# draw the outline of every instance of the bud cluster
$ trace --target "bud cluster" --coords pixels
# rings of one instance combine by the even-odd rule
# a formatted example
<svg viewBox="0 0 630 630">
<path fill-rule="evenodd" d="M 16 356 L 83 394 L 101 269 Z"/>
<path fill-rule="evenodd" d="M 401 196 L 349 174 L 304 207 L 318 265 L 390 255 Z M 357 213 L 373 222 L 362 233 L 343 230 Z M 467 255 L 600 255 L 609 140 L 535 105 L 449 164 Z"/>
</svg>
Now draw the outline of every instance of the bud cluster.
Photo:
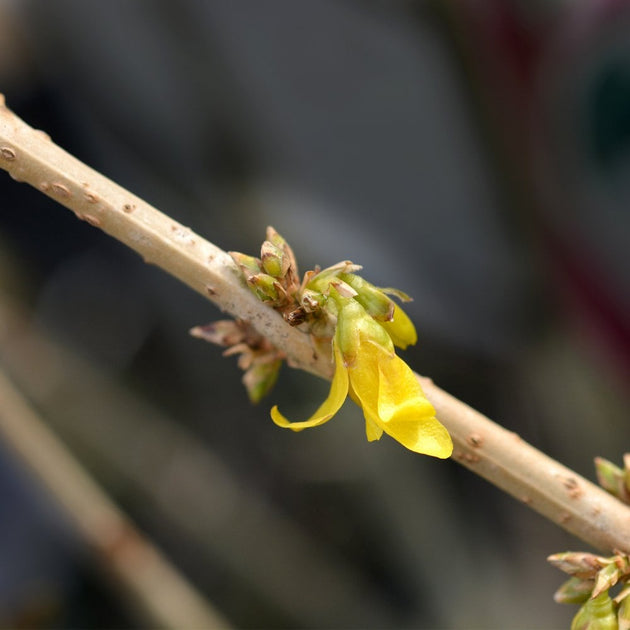
<svg viewBox="0 0 630 630">
<path fill-rule="evenodd" d="M 283 237 L 278 234 L 272 227 L 267 227 L 266 240 L 262 243 L 260 258 L 253 257 L 239 252 L 229 252 L 231 256 L 241 271 L 248 286 L 258 298 L 281 312 L 287 312 L 294 307 L 296 293 L 300 290 L 300 285 L 296 260 L 293 251 Z"/>
<path fill-rule="evenodd" d="M 295 256 L 286 241 L 272 228 L 268 228 L 259 258 L 235 252 L 230 253 L 242 273 L 244 282 L 258 298 L 281 314 L 287 323 L 310 335 L 317 348 L 328 355 L 335 368 L 328 397 L 306 421 L 291 422 L 274 405 L 270 415 L 276 425 L 296 431 L 324 424 L 337 414 L 349 395 L 363 410 L 367 441 L 378 440 L 385 433 L 413 452 L 445 459 L 452 455 L 453 443 L 448 432 L 435 416 L 435 409 L 427 399 L 413 371 L 395 352 L 395 346 L 405 348 L 418 339 L 412 322 L 389 295 L 393 295 L 404 301 L 410 298 L 400 291 L 377 288 L 356 274 L 361 267 L 349 261 L 343 261 L 324 269 L 318 267 L 305 273 L 300 282 Z M 193 334 L 228 347 L 226 354 L 240 353 L 239 365 L 246 370 L 244 381 L 252 400 L 258 401 L 275 382 L 281 359 L 280 353 L 257 335 L 244 322 L 219 322 L 194 329 Z"/>
<path fill-rule="evenodd" d="M 268 227 L 258 258 L 238 252 L 229 252 L 241 272 L 247 286 L 259 299 L 278 311 L 291 326 L 299 327 L 309 334 L 322 351 L 330 352 L 330 344 L 337 322 L 338 309 L 334 300 L 330 299 L 331 286 L 342 296 L 355 298 L 366 313 L 383 326 L 395 345 L 404 348 L 415 341 L 415 329 L 404 313 L 388 295 L 393 295 L 404 301 L 411 299 L 407 295 L 394 289 L 379 289 L 355 274 L 361 267 L 349 261 L 343 261 L 325 269 L 317 268 L 305 272 L 301 280 L 293 250 L 282 236 L 272 227 Z M 281 362 L 281 353 L 243 322 L 220 321 L 206 326 L 199 326 L 190 331 L 196 336 L 216 344 L 229 347 L 225 355 L 240 354 L 239 366 L 246 371 L 244 381 L 250 398 L 256 402 L 269 392 L 275 382 Z M 396 315 L 397 325 L 391 325 Z"/>
<path fill-rule="evenodd" d="M 551 564 L 572 576 L 554 595 L 555 602 L 561 603 L 580 604 L 581 606 L 572 623 L 571 630 L 630 630 L 630 558 L 629 554 L 619 553 L 610 557 L 604 557 L 584 552 L 566 552 L 552 555 L 548 559 Z M 615 596 L 610 594 L 611 589 L 619 590 Z"/>
</svg>

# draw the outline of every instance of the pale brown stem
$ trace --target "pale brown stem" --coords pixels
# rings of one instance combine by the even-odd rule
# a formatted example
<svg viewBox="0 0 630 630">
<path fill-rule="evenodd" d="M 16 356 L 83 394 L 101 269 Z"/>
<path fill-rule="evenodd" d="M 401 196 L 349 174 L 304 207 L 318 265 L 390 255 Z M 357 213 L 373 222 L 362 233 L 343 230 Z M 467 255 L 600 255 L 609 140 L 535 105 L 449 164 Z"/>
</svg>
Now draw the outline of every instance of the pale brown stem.
<svg viewBox="0 0 630 630">
<path fill-rule="evenodd" d="M 596 485 L 549 457 L 526 442 L 516 434 L 501 427 L 467 405 L 442 390 L 427 379 L 420 378 L 426 394 L 436 409 L 437 416 L 449 430 L 455 446 L 453 455 L 454 459 L 600 551 L 630 550 L 630 508 Z"/>
<path fill-rule="evenodd" d="M 81 162 L 53 143 L 45 132 L 31 128 L 4 105 L 4 97 L 0 93 L 0 166 L 19 182 L 26 182 L 74 212 L 76 216 L 119 240 L 141 255 L 146 262 L 157 265 L 212 301 L 222 310 L 250 322 L 276 346 L 285 350 L 290 363 L 308 371 L 329 376 L 331 369 L 329 358 L 316 354 L 308 336 L 287 325 L 279 314 L 272 309 L 262 307 L 260 302 L 246 286 L 235 264 L 227 253 Z"/>
<path fill-rule="evenodd" d="M 210 299 L 232 315 L 248 321 L 287 355 L 293 365 L 327 378 L 331 377 L 332 367 L 329 358 L 316 355 L 307 335 L 287 325 L 278 314 L 255 298 L 242 282 L 231 259 L 226 253 L 80 162 L 55 145 L 42 133 L 32 129 L 0 103 L 0 165 L 19 181 L 27 182 L 72 210 L 81 218 L 125 243 L 150 262 L 156 264 Z M 451 433 L 456 444 L 453 458 L 601 551 L 630 550 L 630 509 L 599 488 L 553 460 L 429 382 L 423 382 L 428 397 L 435 406 L 439 418 Z"/>
<path fill-rule="evenodd" d="M 228 628 L 228 624 L 192 587 L 116 506 L 43 422 L 24 397 L 0 368 L 0 436 L 20 458 L 39 482 L 46 487 L 81 538 L 96 555 L 105 571 L 121 586 L 142 623 L 157 628 Z"/>
</svg>

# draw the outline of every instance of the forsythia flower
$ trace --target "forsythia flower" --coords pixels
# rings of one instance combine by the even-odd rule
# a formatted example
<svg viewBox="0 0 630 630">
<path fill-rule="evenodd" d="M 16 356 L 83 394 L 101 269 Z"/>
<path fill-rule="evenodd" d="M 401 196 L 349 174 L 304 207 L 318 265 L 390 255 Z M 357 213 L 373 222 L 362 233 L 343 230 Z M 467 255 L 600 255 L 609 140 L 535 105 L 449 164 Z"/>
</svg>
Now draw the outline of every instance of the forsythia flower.
<svg viewBox="0 0 630 630">
<path fill-rule="evenodd" d="M 395 354 L 394 343 L 403 348 L 417 339 L 413 325 L 402 310 L 382 294 L 391 303 L 393 312 L 392 319 L 380 322 L 365 310 L 370 306 L 360 297 L 365 297 L 365 291 L 353 297 L 342 296 L 331 282 L 328 299 L 336 311 L 337 323 L 332 344 L 335 364 L 335 372 L 328 397 L 310 419 L 300 422 L 288 422 L 275 405 L 270 414 L 277 425 L 297 431 L 325 423 L 335 415 L 349 394 L 362 409 L 365 417 L 367 440 L 379 440 L 384 432 L 412 451 L 441 458 L 449 458 L 453 449 L 451 438 L 445 428 L 435 417 L 435 410 L 426 398 L 417 378 L 407 364 Z M 355 284 L 350 274 L 343 274 L 348 286 Z"/>
<path fill-rule="evenodd" d="M 411 299 L 399 290 L 376 287 L 354 273 L 362 268 L 346 260 L 322 270 L 318 267 L 305 272 L 301 281 L 294 253 L 284 238 L 270 226 L 258 258 L 237 252 L 230 252 L 248 287 L 261 300 L 281 314 L 289 325 L 299 327 L 317 343 L 331 343 L 335 370 L 328 397 L 307 421 L 290 423 L 275 406 L 270 415 L 277 425 L 297 431 L 325 423 L 335 415 L 349 395 L 363 410 L 368 441 L 379 440 L 384 432 L 412 451 L 441 458 L 449 458 L 454 448 L 449 434 L 438 420 L 415 375 L 406 363 L 395 354 L 394 345 L 403 349 L 416 343 L 417 337 L 414 325 L 403 311 L 389 296 L 393 295 L 404 301 Z M 221 321 L 191 329 L 191 334 L 227 348 L 225 355 L 239 354 L 239 365 L 245 372 L 243 380 L 251 400 L 256 403 L 273 387 L 284 354 L 257 332 L 251 324 L 242 321 L 232 322 Z"/>
</svg>

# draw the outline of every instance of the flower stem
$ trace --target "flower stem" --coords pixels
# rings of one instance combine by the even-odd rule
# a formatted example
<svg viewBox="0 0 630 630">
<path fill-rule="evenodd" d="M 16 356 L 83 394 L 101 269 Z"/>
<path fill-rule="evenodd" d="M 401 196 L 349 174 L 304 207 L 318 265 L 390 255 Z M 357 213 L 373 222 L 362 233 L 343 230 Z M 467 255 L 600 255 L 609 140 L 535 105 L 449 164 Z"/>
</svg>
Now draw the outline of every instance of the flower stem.
<svg viewBox="0 0 630 630">
<path fill-rule="evenodd" d="M 0 94 L 0 167 L 8 171 L 13 178 L 30 184 L 70 209 L 79 217 L 124 243 L 139 253 L 146 261 L 157 265 L 215 303 L 222 310 L 247 321 L 287 355 L 290 364 L 326 378 L 332 377 L 333 366 L 329 358 L 316 352 L 308 336 L 285 323 L 280 315 L 257 299 L 245 285 L 233 261 L 227 253 L 79 161 L 54 144 L 45 134 L 30 127 L 4 106 L 4 99 Z M 440 389 L 426 379 L 421 379 L 427 396 L 436 408 L 438 417 L 451 433 L 455 444 L 454 459 L 575 535 L 601 551 L 630 550 L 630 508 L 594 485 Z"/>
</svg>

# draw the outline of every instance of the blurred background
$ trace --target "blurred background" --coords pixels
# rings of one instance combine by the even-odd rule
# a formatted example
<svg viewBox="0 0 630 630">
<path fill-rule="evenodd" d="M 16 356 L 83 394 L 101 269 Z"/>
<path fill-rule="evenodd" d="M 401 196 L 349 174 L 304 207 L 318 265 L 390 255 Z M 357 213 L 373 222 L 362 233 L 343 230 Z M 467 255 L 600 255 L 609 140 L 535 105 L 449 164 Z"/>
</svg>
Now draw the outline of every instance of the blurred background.
<svg viewBox="0 0 630 630">
<path fill-rule="evenodd" d="M 413 368 L 582 475 L 592 478 L 595 454 L 619 463 L 629 444 L 630 291 L 630 3 L 625 1 L 495 0 L 145 0 L 0 0 L 0 86 L 9 107 L 64 148 L 224 249 L 256 253 L 270 224 L 295 247 L 302 270 L 351 258 L 374 284 L 398 287 L 415 297 L 407 309 L 419 329 L 419 345 L 404 354 Z M 282 432 L 269 420 L 269 406 L 278 402 L 291 418 L 308 417 L 328 388 L 324 382 L 285 367 L 270 399 L 255 407 L 248 403 L 234 359 L 188 335 L 189 328 L 222 317 L 213 305 L 36 191 L 0 173 L 0 368 L 82 465 L 196 590 L 236 628 L 568 628 L 574 609 L 555 604 L 551 596 L 564 577 L 545 563 L 547 554 L 586 546 L 455 463 L 418 457 L 387 438 L 367 444 L 360 411 L 349 404 L 332 423 L 303 433 Z M 28 471 L 20 457 L 0 439 L 0 626 L 30 628 L 144 628 L 151 624 L 133 605 L 132 596 L 94 559 L 62 509 Z"/>
</svg>

